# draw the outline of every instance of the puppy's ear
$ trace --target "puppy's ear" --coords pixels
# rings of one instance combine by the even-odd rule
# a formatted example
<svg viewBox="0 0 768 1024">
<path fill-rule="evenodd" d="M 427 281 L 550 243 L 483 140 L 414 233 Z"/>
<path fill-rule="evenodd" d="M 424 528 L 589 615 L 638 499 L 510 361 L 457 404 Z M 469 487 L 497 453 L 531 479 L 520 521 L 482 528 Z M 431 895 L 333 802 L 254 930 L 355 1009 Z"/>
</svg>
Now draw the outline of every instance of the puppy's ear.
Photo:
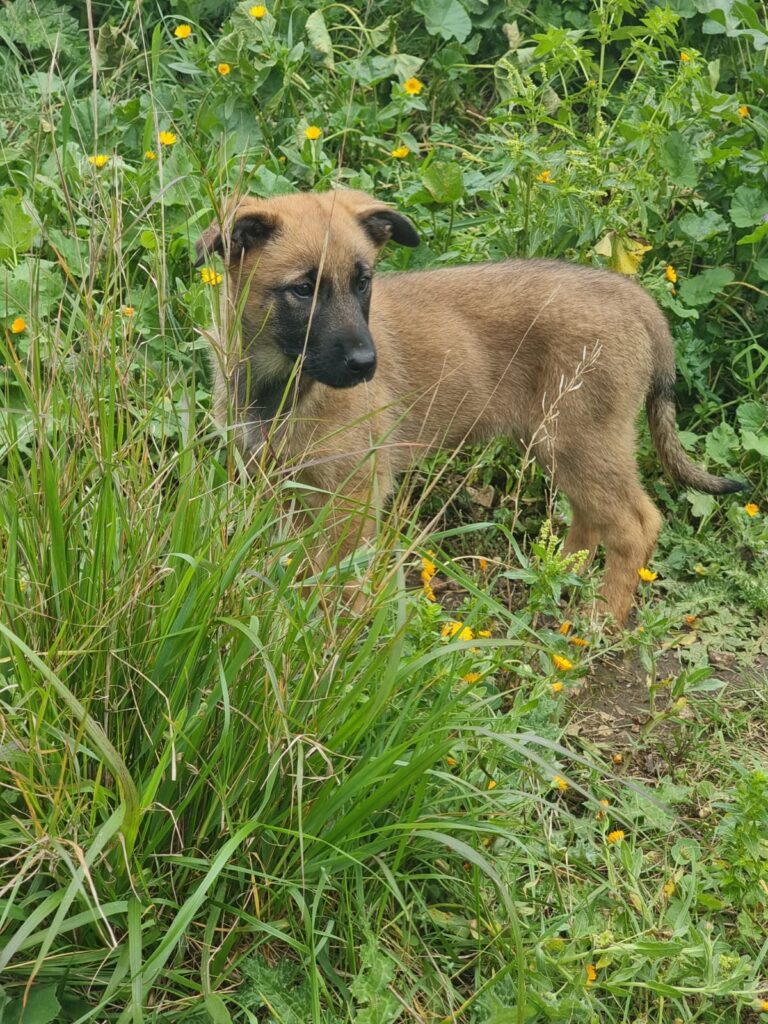
<svg viewBox="0 0 768 1024">
<path fill-rule="evenodd" d="M 275 215 L 266 211 L 246 210 L 240 212 L 236 211 L 233 218 L 225 215 L 223 224 L 217 220 L 210 225 L 196 243 L 196 257 L 195 268 L 201 267 L 212 252 L 219 253 L 228 264 L 239 260 L 243 253 L 265 243 L 270 236 L 277 230 L 278 222 Z"/>
<path fill-rule="evenodd" d="M 408 247 L 417 247 L 420 243 L 420 238 L 415 228 L 409 219 L 397 211 L 382 205 L 359 213 L 359 219 L 362 226 L 376 245 L 382 246 L 389 240 Z"/>
</svg>

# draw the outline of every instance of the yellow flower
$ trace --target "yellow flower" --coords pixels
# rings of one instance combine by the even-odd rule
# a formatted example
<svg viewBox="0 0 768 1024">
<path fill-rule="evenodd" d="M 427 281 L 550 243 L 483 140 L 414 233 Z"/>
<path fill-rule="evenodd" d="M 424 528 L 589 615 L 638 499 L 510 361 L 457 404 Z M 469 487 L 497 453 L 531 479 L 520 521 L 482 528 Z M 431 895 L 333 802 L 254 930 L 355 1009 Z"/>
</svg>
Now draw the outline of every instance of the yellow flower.
<svg viewBox="0 0 768 1024">
<path fill-rule="evenodd" d="M 577 636 L 573 636 L 569 638 L 569 643 L 576 647 L 584 648 L 588 646 L 588 641 L 584 639 Z"/>
<path fill-rule="evenodd" d="M 155 151 L 149 149 L 144 152 L 144 158 L 151 161 L 157 159 L 157 155 Z"/>
<path fill-rule="evenodd" d="M 744 510 L 749 517 L 755 517 L 759 512 L 759 506 L 752 502 L 751 502 L 744 506 Z"/>
<path fill-rule="evenodd" d="M 474 634 L 471 628 L 465 626 L 460 622 L 453 620 L 444 625 L 441 631 L 441 638 L 457 638 L 463 641 L 469 641 L 474 638 Z"/>
<path fill-rule="evenodd" d="M 220 75 L 225 76 L 229 74 L 231 70 L 230 64 L 224 62 L 217 64 L 217 70 Z"/>
<path fill-rule="evenodd" d="M 413 96 L 420 94 L 424 87 L 424 84 L 419 79 L 412 77 L 404 82 L 403 87 L 406 94 Z"/>
<path fill-rule="evenodd" d="M 655 581 L 658 577 L 658 573 L 652 571 L 645 567 L 642 567 L 637 570 L 639 576 L 642 581 L 647 582 L 651 582 Z"/>
<path fill-rule="evenodd" d="M 687 62 L 691 60 L 691 58 L 687 53 L 683 52 L 681 52 L 679 58 L 681 62 Z"/>
<path fill-rule="evenodd" d="M 573 665 L 570 660 L 558 654 L 551 655 L 554 664 L 557 669 L 564 672 L 572 669 Z"/>
<path fill-rule="evenodd" d="M 487 788 L 488 790 L 492 790 L 496 788 L 497 787 L 497 783 L 495 780 L 491 779 L 488 781 Z"/>
<path fill-rule="evenodd" d="M 768 1000 L 762 1000 L 760 1004 L 760 1011 L 764 1013 L 768 1013 Z"/>
<path fill-rule="evenodd" d="M 594 982 L 597 978 L 597 972 L 595 966 L 592 964 L 588 964 L 586 967 L 587 978 L 585 983 L 585 987 L 590 987 Z"/>
<path fill-rule="evenodd" d="M 674 893 L 675 889 L 675 884 L 674 880 L 670 879 L 663 885 L 662 890 L 663 894 L 668 898 Z"/>
<path fill-rule="evenodd" d="M 322 134 L 322 130 L 318 126 L 314 125 L 309 125 L 305 130 L 305 136 L 308 140 L 312 141 L 316 141 L 320 138 Z"/>
<path fill-rule="evenodd" d="M 424 595 L 426 599 L 432 602 L 436 602 L 436 596 L 433 589 L 429 583 L 424 583 L 423 588 Z"/>
<path fill-rule="evenodd" d="M 437 568 L 434 562 L 430 559 L 426 557 L 421 558 L 422 568 L 421 577 L 423 581 L 427 582 L 437 573 Z"/>
<path fill-rule="evenodd" d="M 453 757 L 449 756 L 446 757 L 446 762 L 449 767 L 453 767 L 457 766 L 457 761 Z"/>
<path fill-rule="evenodd" d="M 571 631 L 572 625 L 570 621 L 566 620 L 560 625 L 559 629 L 559 633 L 565 636 Z"/>
<path fill-rule="evenodd" d="M 599 821 L 605 819 L 606 815 L 606 810 L 609 806 L 609 801 L 606 799 L 601 799 L 599 802 L 600 809 L 596 813 L 596 819 Z"/>
<path fill-rule="evenodd" d="M 543 169 L 537 176 L 537 180 L 544 183 L 551 183 L 555 180 L 551 176 L 551 171 L 547 169 Z"/>
<path fill-rule="evenodd" d="M 192 29 L 190 25 L 185 23 L 177 26 L 174 32 L 175 37 L 182 40 L 188 39 L 192 33 Z"/>
<path fill-rule="evenodd" d="M 27 324 L 23 317 L 19 316 L 20 317 L 15 318 L 11 324 L 10 329 L 13 334 L 18 334 L 23 332 L 27 329 Z"/>
<path fill-rule="evenodd" d="M 554 786 L 559 790 L 564 792 L 569 788 L 569 784 L 562 776 L 556 775 L 552 781 Z"/>
<path fill-rule="evenodd" d="M 673 265 L 667 264 L 665 271 L 665 279 L 673 284 L 677 283 L 678 277 L 677 272 Z"/>
<path fill-rule="evenodd" d="M 492 631 L 488 630 L 481 630 L 477 632 L 477 637 L 482 638 L 492 638 Z"/>
<path fill-rule="evenodd" d="M 222 275 L 211 268 L 205 267 L 200 270 L 202 282 L 203 284 L 215 286 L 219 284 L 222 279 Z"/>
<path fill-rule="evenodd" d="M 623 764 L 623 754 L 616 752 L 612 757 L 612 762 L 617 766 Z"/>
<path fill-rule="evenodd" d="M 625 832 L 622 830 L 615 830 L 608 834 L 607 839 L 608 844 L 615 844 L 621 842 L 625 837 Z"/>
<path fill-rule="evenodd" d="M 267 8 L 262 5 L 254 5 L 249 10 L 249 14 L 256 19 L 259 20 L 263 19 L 267 13 Z"/>
<path fill-rule="evenodd" d="M 88 157 L 88 162 L 92 165 L 99 169 L 103 168 L 110 160 L 110 156 L 105 154 L 99 154 Z"/>
<path fill-rule="evenodd" d="M 410 151 L 407 145 L 403 144 L 396 148 L 391 151 L 391 157 L 398 160 L 404 159 L 408 156 Z"/>
<path fill-rule="evenodd" d="M 135 308 L 132 306 L 126 305 L 122 307 L 122 313 L 124 316 L 129 318 L 135 316 Z"/>
<path fill-rule="evenodd" d="M 488 567 L 488 563 L 486 558 L 481 556 L 478 560 L 478 564 L 481 572 L 486 574 Z"/>
<path fill-rule="evenodd" d="M 564 684 L 560 681 L 551 684 L 551 689 L 553 694 L 557 694 L 563 690 Z"/>
<path fill-rule="evenodd" d="M 747 105 L 740 105 L 738 108 L 738 113 L 742 118 L 746 118 L 749 114 L 749 109 Z"/>
<path fill-rule="evenodd" d="M 462 677 L 463 681 L 469 684 L 473 684 L 479 681 L 481 677 L 480 673 L 472 672 L 466 674 Z"/>
<path fill-rule="evenodd" d="M 170 131 L 164 130 L 159 133 L 159 140 L 161 144 L 171 146 L 177 142 L 177 135 Z"/>
</svg>

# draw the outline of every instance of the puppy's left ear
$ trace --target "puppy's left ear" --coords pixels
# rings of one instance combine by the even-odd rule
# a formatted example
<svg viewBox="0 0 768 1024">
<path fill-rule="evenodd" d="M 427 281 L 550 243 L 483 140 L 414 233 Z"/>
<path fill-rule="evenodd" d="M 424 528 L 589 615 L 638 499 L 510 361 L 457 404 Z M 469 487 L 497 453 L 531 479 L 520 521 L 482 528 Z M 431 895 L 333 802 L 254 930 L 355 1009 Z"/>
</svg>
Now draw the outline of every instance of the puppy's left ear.
<svg viewBox="0 0 768 1024">
<path fill-rule="evenodd" d="M 359 213 L 359 219 L 362 226 L 376 245 L 382 246 L 389 240 L 408 247 L 417 247 L 420 243 L 420 238 L 415 228 L 409 219 L 397 211 L 382 205 Z"/>
</svg>

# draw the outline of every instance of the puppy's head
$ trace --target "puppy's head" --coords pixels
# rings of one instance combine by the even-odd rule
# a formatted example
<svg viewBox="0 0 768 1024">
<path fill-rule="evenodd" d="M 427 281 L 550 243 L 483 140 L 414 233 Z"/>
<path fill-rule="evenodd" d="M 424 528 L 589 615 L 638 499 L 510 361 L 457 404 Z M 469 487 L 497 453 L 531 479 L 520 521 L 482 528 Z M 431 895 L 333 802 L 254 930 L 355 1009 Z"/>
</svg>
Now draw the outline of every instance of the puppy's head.
<svg viewBox="0 0 768 1024">
<path fill-rule="evenodd" d="M 409 246 L 419 245 L 419 237 L 408 218 L 364 193 L 351 191 L 286 195 L 266 200 L 251 198 L 236 200 L 197 242 L 197 266 L 201 266 L 212 252 L 218 252 L 226 262 L 237 307 L 241 309 L 245 348 L 249 354 L 262 349 L 263 358 L 255 362 L 269 367 L 278 376 L 282 355 L 286 377 L 296 359 L 303 356 L 303 372 L 321 383 L 338 388 L 351 387 L 374 376 L 377 355 L 368 325 L 374 266 L 381 247 L 390 240 Z"/>
</svg>

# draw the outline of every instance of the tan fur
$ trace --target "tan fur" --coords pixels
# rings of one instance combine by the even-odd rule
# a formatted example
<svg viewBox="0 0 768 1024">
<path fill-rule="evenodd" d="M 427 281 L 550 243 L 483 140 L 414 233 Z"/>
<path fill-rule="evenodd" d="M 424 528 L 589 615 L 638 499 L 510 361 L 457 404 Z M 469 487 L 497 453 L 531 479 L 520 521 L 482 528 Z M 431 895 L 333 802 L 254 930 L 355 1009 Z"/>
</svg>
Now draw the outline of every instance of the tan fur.
<svg viewBox="0 0 768 1024">
<path fill-rule="evenodd" d="M 736 488 L 692 466 L 674 433 L 674 350 L 668 327 L 656 303 L 635 282 L 611 272 L 553 261 L 514 261 L 378 276 L 374 279 L 369 324 L 378 354 L 378 369 L 370 382 L 340 391 L 300 375 L 288 416 L 272 434 L 282 462 L 315 490 L 310 502 L 318 508 L 331 499 L 330 522 L 334 531 L 351 511 L 360 515 L 359 531 L 335 552 L 337 557 L 374 530 L 372 509 L 393 490 L 395 476 L 438 446 L 450 448 L 504 434 L 531 450 L 571 502 L 574 518 L 565 544 L 567 551 L 607 549 L 603 597 L 616 621 L 625 622 L 638 581 L 637 570 L 651 559 L 662 518 L 640 484 L 635 461 L 635 423 L 646 399 L 653 435 L 667 469 L 686 483 L 716 492 Z M 251 409 L 245 379 L 285 378 L 293 362 L 282 354 L 270 324 L 271 290 L 314 265 L 342 287 L 355 260 L 363 256 L 373 264 L 380 246 L 360 224 L 382 204 L 362 193 L 341 191 L 238 201 L 224 218 L 236 221 L 250 212 L 267 214 L 277 229 L 264 244 L 233 254 L 230 260 L 230 319 L 240 311 L 243 331 L 231 330 L 216 352 L 215 415 L 236 422 L 238 443 L 251 457 L 258 457 L 270 428 Z M 210 249 L 222 228 L 214 223 L 201 242 Z"/>
</svg>

